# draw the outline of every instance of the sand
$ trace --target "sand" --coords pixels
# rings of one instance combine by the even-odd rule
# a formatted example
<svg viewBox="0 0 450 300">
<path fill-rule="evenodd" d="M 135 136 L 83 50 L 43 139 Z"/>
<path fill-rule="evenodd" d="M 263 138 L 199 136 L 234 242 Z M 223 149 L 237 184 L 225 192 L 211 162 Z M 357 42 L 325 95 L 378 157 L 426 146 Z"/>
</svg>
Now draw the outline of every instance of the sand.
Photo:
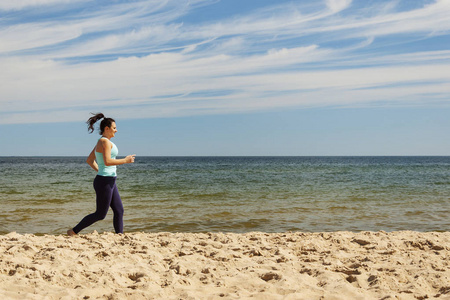
<svg viewBox="0 0 450 300">
<path fill-rule="evenodd" d="M 258 232 L 242 234 L 226 233 L 128 233 L 123 235 L 90 233 L 74 237 L 21 235 L 14 232 L 0 237 L 0 299 L 271 299 L 450 299 L 450 232 L 438 233 L 402 232 L 387 232 L 280 233 L 262 233 Z"/>
</svg>

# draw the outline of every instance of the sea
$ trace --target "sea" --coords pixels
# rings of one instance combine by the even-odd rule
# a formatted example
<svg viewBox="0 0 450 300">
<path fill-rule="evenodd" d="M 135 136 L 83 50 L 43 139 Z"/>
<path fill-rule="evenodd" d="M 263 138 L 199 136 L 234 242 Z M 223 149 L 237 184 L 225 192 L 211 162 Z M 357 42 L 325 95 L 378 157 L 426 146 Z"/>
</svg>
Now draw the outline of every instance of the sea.
<svg viewBox="0 0 450 300">
<path fill-rule="evenodd" d="M 450 231 L 450 157 L 253 157 L 138 157 L 135 163 L 118 166 L 117 184 L 124 206 L 124 232 L 230 232 L 241 233 L 257 231 L 267 232 L 392 231 L 406 230 L 421 231 Z M 0 157 L 0 235 L 12 232 L 41 235 L 50 234 L 54 235 L 63 234 L 78 223 L 84 216 L 95 211 L 95 192 L 92 185 L 96 174 L 85 162 L 86 157 Z M 101 232 L 114 232 L 111 209 L 106 218 L 85 229 L 80 233 Z"/>
</svg>

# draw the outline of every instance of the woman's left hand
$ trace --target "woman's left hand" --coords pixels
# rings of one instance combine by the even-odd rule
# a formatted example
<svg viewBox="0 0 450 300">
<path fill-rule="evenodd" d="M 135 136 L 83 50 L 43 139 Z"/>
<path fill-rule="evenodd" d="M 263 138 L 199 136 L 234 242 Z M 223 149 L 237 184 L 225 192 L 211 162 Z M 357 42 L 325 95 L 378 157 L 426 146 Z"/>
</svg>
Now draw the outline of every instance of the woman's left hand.
<svg viewBox="0 0 450 300">
<path fill-rule="evenodd" d="M 125 160 L 127 164 L 128 163 L 134 163 L 135 159 L 136 154 L 135 156 L 135 154 L 131 155 L 126 156 Z"/>
</svg>

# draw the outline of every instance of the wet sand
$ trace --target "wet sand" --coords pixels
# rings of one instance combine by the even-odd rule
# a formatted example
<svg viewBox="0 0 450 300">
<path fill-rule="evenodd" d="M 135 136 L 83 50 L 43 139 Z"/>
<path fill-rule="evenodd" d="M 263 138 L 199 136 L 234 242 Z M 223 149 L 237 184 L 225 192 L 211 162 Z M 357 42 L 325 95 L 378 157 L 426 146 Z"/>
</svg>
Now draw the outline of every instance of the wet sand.
<svg viewBox="0 0 450 300">
<path fill-rule="evenodd" d="M 49 235 L 45 236 L 23 235 L 15 233 L 0 236 L 0 299 L 7 299 L 345 299 L 450 299 L 450 232 L 437 233 L 404 232 L 387 232 L 274 233 L 253 232 L 244 234 L 226 233 L 128 233 L 123 235 L 90 233 L 73 237 Z"/>
</svg>

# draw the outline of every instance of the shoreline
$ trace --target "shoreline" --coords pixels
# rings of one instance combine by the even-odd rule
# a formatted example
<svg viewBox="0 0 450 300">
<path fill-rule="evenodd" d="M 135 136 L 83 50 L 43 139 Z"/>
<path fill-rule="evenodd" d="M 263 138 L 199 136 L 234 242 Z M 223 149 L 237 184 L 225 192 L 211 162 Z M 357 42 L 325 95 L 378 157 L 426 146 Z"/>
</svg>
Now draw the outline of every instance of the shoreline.
<svg viewBox="0 0 450 300">
<path fill-rule="evenodd" d="M 444 299 L 450 299 L 450 232 L 418 232 L 412 231 L 380 232 L 353 232 L 339 231 L 316 233 L 293 232 L 277 233 L 252 232 L 246 233 L 148 233 L 134 232 L 121 235 L 95 232 L 76 236 L 18 234 L 14 232 L 0 236 L 0 295 L 2 299 L 217 299 Z"/>
</svg>

